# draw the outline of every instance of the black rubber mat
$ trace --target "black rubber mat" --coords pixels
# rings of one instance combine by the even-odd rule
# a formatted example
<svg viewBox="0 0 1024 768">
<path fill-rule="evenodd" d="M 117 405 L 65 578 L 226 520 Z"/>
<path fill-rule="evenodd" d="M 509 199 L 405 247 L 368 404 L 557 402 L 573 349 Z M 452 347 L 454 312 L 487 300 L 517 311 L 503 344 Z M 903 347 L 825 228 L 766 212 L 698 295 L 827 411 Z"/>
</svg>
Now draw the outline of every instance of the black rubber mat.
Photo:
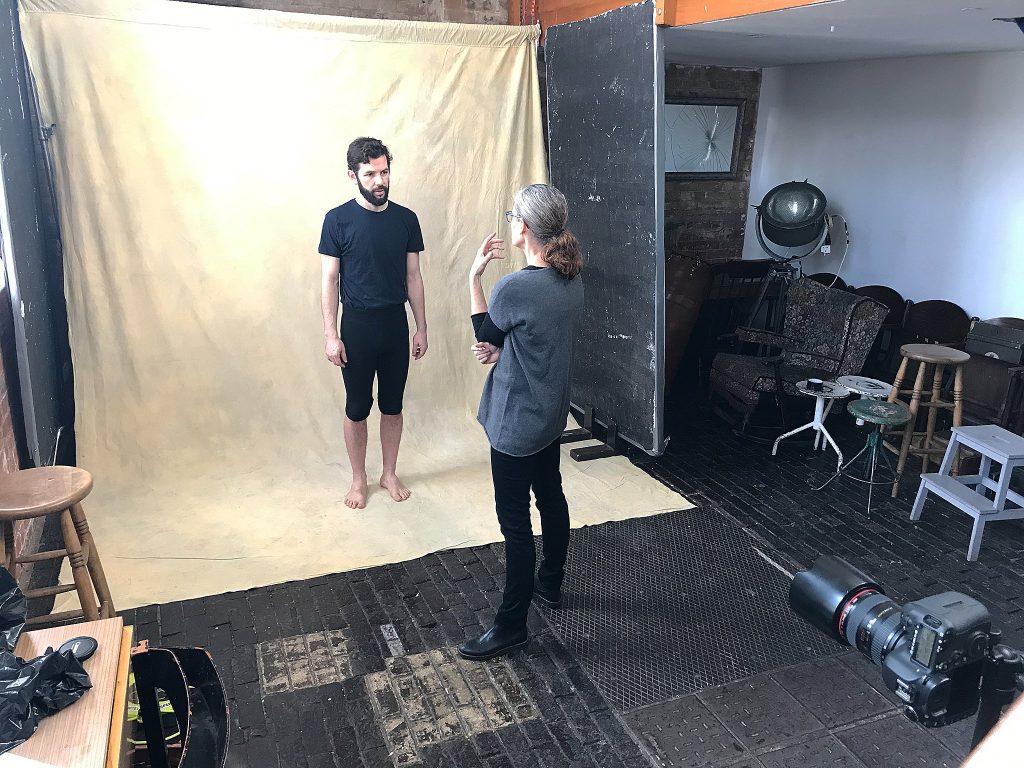
<svg viewBox="0 0 1024 768">
<path fill-rule="evenodd" d="M 790 612 L 787 600 L 789 578 L 759 555 L 753 539 L 729 518 L 711 509 L 694 509 L 588 527 L 572 532 L 565 588 L 565 608 L 544 612 L 557 633 L 576 654 L 606 697 L 621 710 L 628 710 L 844 650 Z"/>
</svg>

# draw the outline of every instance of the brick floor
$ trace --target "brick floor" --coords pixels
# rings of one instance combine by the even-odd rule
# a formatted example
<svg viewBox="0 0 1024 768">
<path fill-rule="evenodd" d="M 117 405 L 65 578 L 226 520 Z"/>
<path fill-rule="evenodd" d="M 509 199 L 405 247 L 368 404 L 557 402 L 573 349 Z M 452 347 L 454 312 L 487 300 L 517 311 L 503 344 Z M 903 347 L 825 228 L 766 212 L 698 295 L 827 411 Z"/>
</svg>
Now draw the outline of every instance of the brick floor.
<svg viewBox="0 0 1024 768">
<path fill-rule="evenodd" d="M 527 651 L 485 664 L 471 664 L 456 657 L 454 646 L 484 631 L 499 601 L 503 567 L 501 545 L 434 554 L 414 561 L 275 586 L 128 611 L 123 616 L 136 626 L 137 638 L 168 646 L 203 645 L 213 654 L 229 696 L 233 727 L 229 766 L 343 767 L 409 765 L 497 768 L 507 766 L 648 766 L 644 752 L 568 649 L 537 612 L 530 614 L 531 642 Z"/>
<path fill-rule="evenodd" d="M 702 684 L 700 656 L 715 654 L 715 644 L 687 642 L 716 617 L 690 610 L 684 596 L 675 611 L 679 631 L 662 635 L 671 652 L 697 661 L 674 667 L 649 651 L 623 675 L 624 656 L 591 641 L 597 613 L 639 635 L 652 630 L 643 622 L 651 607 L 636 599 L 578 603 L 590 618 L 577 633 L 565 614 L 530 611 L 531 641 L 526 651 L 486 664 L 466 664 L 454 655 L 454 646 L 488 627 L 503 584 L 502 546 L 494 545 L 432 554 L 417 560 L 268 587 L 127 611 L 139 638 L 163 645 L 202 645 L 210 650 L 223 678 L 232 712 L 230 767 L 362 768 L 410 765 L 494 768 L 517 766 L 728 766 L 739 768 L 956 765 L 967 750 L 972 721 L 930 732 L 905 719 L 871 663 L 837 645 L 830 656 L 808 644 L 801 656 L 775 656 L 758 650 L 759 666 L 736 664 L 736 679 Z M 678 419 L 670 450 L 657 460 L 633 456 L 636 463 L 699 505 L 696 511 L 615 523 L 588 531 L 612 553 L 632 552 L 636 567 L 621 566 L 624 590 L 631 595 L 652 595 L 652 581 L 675 579 L 694 588 L 692 564 L 674 571 L 647 551 L 669 522 L 695 519 L 750 541 L 751 559 L 736 555 L 736 542 L 719 564 L 701 562 L 702 576 L 713 580 L 716 568 L 750 569 L 763 556 L 790 570 L 808 566 L 819 553 L 839 553 L 881 581 L 898 601 L 955 588 L 981 599 L 1013 645 L 1024 639 L 1024 528 L 1015 522 L 991 525 L 977 563 L 966 563 L 967 519 L 931 501 L 920 524 L 908 523 L 910 489 L 866 521 L 861 487 L 843 481 L 820 493 L 809 489 L 826 478 L 835 460 L 794 448 L 773 459 L 766 447 L 738 440 L 721 423 L 699 411 Z M 634 689 L 649 684 L 660 693 L 639 707 L 608 693 L 608 681 L 631 676 Z M 731 630 L 754 645 L 786 625 L 745 621 L 742 615 Z M 690 675 L 681 687 L 655 686 L 650 675 Z M 588 535 L 576 533 L 573 546 L 580 555 Z M 662 564 L 654 574 L 642 566 L 653 559 Z M 859 439 L 849 432 L 839 438 L 849 447 Z M 571 574 L 566 612 L 574 610 Z"/>
<path fill-rule="evenodd" d="M 991 612 L 994 626 L 1004 630 L 1004 641 L 1020 648 L 1024 643 L 1024 521 L 1002 521 L 987 526 L 978 562 L 965 560 L 972 519 L 930 495 L 918 524 L 908 520 L 916 488 L 913 466 L 908 471 L 898 499 L 890 500 L 887 493 L 875 494 L 871 521 L 865 515 L 866 488 L 842 477 L 823 491 L 815 491 L 835 470 L 835 453 L 815 453 L 806 448 L 780 447 L 779 455 L 772 458 L 770 447 L 739 438 L 703 403 L 676 411 L 670 417 L 672 439 L 665 455 L 657 459 L 635 458 L 636 464 L 698 504 L 709 506 L 730 517 L 797 567 L 808 567 L 820 554 L 836 553 L 878 580 L 895 600 L 904 601 L 948 590 L 961 591 L 981 601 Z M 852 456 L 863 444 L 864 438 L 843 415 L 828 424 L 847 456 Z"/>
</svg>

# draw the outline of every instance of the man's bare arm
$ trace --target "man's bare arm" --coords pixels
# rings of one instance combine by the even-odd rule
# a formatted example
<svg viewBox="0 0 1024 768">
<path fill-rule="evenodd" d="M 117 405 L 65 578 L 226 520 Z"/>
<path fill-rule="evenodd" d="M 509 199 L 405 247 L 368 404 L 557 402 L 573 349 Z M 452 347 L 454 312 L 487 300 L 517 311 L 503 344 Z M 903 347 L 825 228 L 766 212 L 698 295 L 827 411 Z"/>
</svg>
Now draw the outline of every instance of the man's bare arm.
<svg viewBox="0 0 1024 768">
<path fill-rule="evenodd" d="M 340 281 L 340 260 L 331 256 L 321 255 L 322 262 L 321 301 L 324 329 L 325 345 L 325 356 L 334 364 L 342 368 L 347 362 L 347 357 L 344 346 L 340 339 L 338 332 L 338 316 Z"/>
<path fill-rule="evenodd" d="M 425 290 L 420 265 L 420 254 L 416 252 L 407 252 L 407 272 L 406 279 L 409 302 L 413 313 L 416 329 L 412 344 L 412 351 L 414 359 L 421 359 L 426 352 L 428 346 L 427 333 L 427 324 L 425 310 Z"/>
</svg>

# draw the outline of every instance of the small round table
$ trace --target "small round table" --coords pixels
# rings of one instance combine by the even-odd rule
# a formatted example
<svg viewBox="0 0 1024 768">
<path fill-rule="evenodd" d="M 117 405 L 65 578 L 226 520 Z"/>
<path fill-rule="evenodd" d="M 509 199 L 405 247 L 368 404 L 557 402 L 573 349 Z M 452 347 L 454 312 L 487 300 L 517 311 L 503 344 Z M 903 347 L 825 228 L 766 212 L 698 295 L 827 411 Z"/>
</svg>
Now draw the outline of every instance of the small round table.
<svg viewBox="0 0 1024 768">
<path fill-rule="evenodd" d="M 848 389 L 851 393 L 860 395 L 862 399 L 887 399 L 893 386 L 886 382 L 868 377 L 856 375 L 848 375 L 837 378 L 837 382 Z M 856 426 L 864 426 L 865 422 L 860 418 L 856 418 Z"/>
<path fill-rule="evenodd" d="M 868 397 L 849 402 L 846 409 L 860 422 L 868 422 L 874 425 L 863 448 L 848 462 L 840 467 L 831 478 L 815 490 L 822 490 L 840 475 L 844 475 L 853 480 L 868 485 L 867 515 L 870 520 L 871 512 L 872 493 L 874 485 L 889 485 L 899 476 L 882 448 L 881 431 L 882 427 L 896 427 L 906 424 L 910 419 L 909 409 L 901 402 L 892 403 Z M 875 474 L 879 453 L 889 472 L 883 480 L 875 481 Z M 858 477 L 849 469 L 866 452 L 868 453 L 861 473 L 862 477 Z"/>
<path fill-rule="evenodd" d="M 832 446 L 838 456 L 837 468 L 841 468 L 843 463 L 843 456 L 837 445 L 825 427 L 824 420 L 834 400 L 844 399 L 850 395 L 850 390 L 835 381 L 823 381 L 821 390 L 811 389 L 808 385 L 808 381 L 802 380 L 795 384 L 797 390 L 801 393 L 815 398 L 815 411 L 812 421 L 780 436 L 775 440 L 772 451 L 772 456 L 776 455 L 779 444 L 782 440 L 809 429 L 813 429 L 817 433 L 813 447 L 817 448 L 819 438 L 823 437 L 827 444 Z M 825 449 L 825 442 L 821 448 Z"/>
</svg>

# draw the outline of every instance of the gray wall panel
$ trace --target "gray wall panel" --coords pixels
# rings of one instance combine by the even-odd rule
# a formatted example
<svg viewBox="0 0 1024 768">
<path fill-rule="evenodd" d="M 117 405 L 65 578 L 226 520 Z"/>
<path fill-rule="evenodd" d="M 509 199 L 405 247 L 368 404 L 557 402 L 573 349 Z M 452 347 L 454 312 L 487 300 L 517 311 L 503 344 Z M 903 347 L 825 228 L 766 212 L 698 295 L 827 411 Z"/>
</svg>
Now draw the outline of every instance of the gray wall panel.
<svg viewBox="0 0 1024 768">
<path fill-rule="evenodd" d="M 663 176 L 661 170 L 659 122 L 664 80 L 660 34 L 654 23 L 654 5 L 648 1 L 578 22 L 551 27 L 546 34 L 548 121 L 551 182 L 565 193 L 570 203 L 570 226 L 582 242 L 589 258 L 583 276 L 587 299 L 577 338 L 572 401 L 579 408 L 595 407 L 600 422 L 615 421 L 621 436 L 652 454 L 663 452 L 664 358 L 664 307 Z"/>
<path fill-rule="evenodd" d="M 15 0 L 0 0 L 0 247 L 14 314 L 19 379 L 29 456 L 34 464 L 50 463 L 60 421 L 58 364 L 54 340 L 47 256 L 44 241 L 39 184 L 35 165 L 29 97 Z"/>
</svg>

